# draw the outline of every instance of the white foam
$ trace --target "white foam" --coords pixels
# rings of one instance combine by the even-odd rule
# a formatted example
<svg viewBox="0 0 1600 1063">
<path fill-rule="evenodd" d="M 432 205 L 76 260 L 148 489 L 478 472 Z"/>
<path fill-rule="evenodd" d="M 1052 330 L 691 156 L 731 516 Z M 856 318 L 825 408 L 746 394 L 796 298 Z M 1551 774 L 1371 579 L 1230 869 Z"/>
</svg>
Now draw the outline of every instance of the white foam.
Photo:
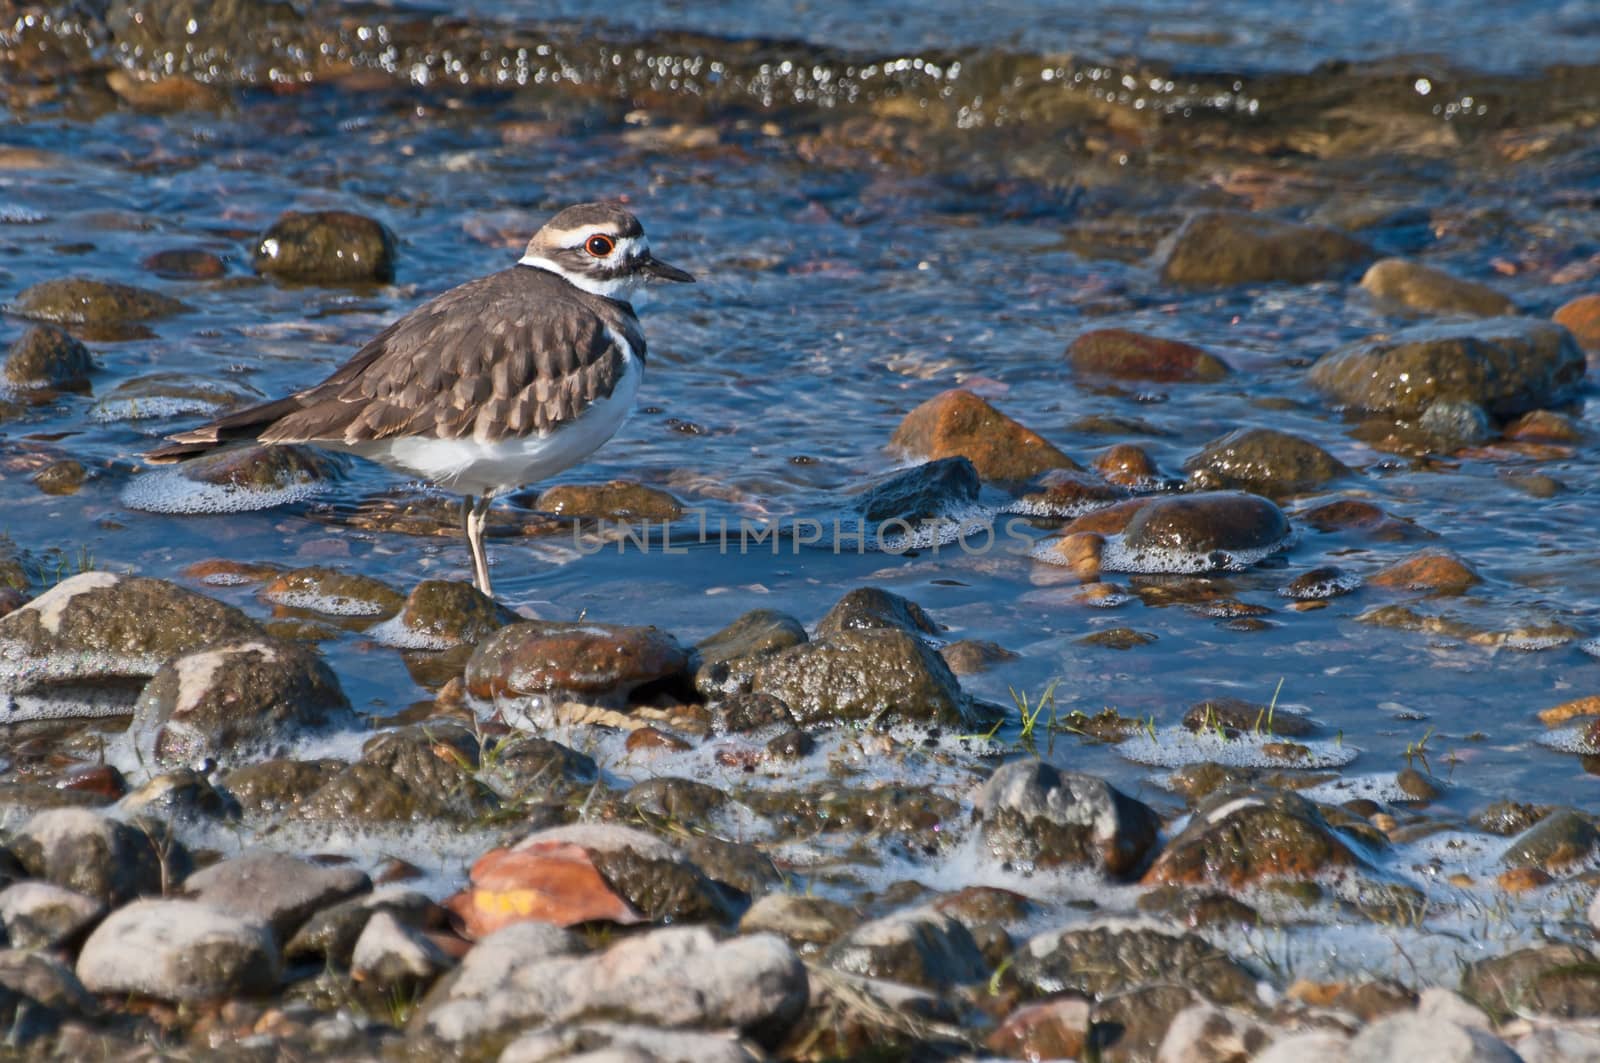
<svg viewBox="0 0 1600 1063">
<path fill-rule="evenodd" d="M 965 541 L 974 552 L 981 551 L 997 537 L 993 522 L 997 511 L 991 507 L 966 506 L 943 513 L 913 525 L 908 534 L 890 534 L 884 530 L 891 525 L 900 526 L 903 522 L 891 521 L 865 532 L 867 551 L 897 554 Z"/>
<path fill-rule="evenodd" d="M 1135 763 L 1158 767 L 1174 768 L 1196 763 L 1215 762 L 1226 766 L 1286 769 L 1321 769 L 1345 766 L 1355 760 L 1359 751 L 1350 745 L 1328 740 L 1297 739 L 1247 732 L 1228 737 L 1209 730 L 1194 733 L 1180 726 L 1173 726 L 1156 732 L 1153 738 L 1148 732 L 1137 732 L 1116 746 L 1119 755 Z M 1305 748 L 1306 754 L 1293 760 L 1271 756 L 1263 748 L 1270 744 L 1289 744 Z"/>
<path fill-rule="evenodd" d="M 42 213 L 27 207 L 12 203 L 0 204 L 0 224 L 37 224 L 48 220 L 48 216 Z"/>
<path fill-rule="evenodd" d="M 450 649 L 458 645 L 458 641 L 418 631 L 405 625 L 403 612 L 377 624 L 366 630 L 365 635 L 379 644 L 403 650 L 440 651 Z"/>
<path fill-rule="evenodd" d="M 1345 776 L 1296 791 L 1307 798 L 1321 803 L 1338 804 L 1354 800 L 1367 800 L 1388 804 L 1412 802 L 1418 800 L 1400 788 L 1391 773 L 1374 773 L 1363 775 Z"/>
<path fill-rule="evenodd" d="M 1279 588 L 1277 593 L 1284 597 L 1301 600 L 1314 600 L 1330 598 L 1355 591 L 1363 584 L 1360 576 L 1342 573 L 1337 576 L 1303 585 L 1290 584 Z"/>
<path fill-rule="evenodd" d="M 315 496 L 323 489 L 323 484 L 309 478 L 268 489 L 203 483 L 185 477 L 181 466 L 148 471 L 134 478 L 122 492 L 121 502 L 130 508 L 146 512 L 168 514 L 215 514 L 249 512 L 306 500 Z"/>
<path fill-rule="evenodd" d="M 381 615 L 385 610 L 384 606 L 376 602 L 356 597 L 325 594 L 299 589 L 268 590 L 262 594 L 268 601 L 287 607 L 332 616 L 361 618 Z"/>
<path fill-rule="evenodd" d="M 1102 571 L 1141 574 L 1198 574 L 1219 571 L 1241 571 L 1286 548 L 1291 540 L 1287 538 L 1264 547 L 1236 551 L 1218 550 L 1204 552 L 1169 549 L 1134 549 L 1127 546 L 1124 535 L 1106 537 L 1100 558 Z M 1030 557 L 1056 566 L 1065 566 L 1071 564 L 1053 548 L 1059 540 L 1046 539 L 1036 543 L 1029 552 Z"/>
<path fill-rule="evenodd" d="M 228 587 L 244 585 L 254 582 L 251 578 L 237 573 L 222 572 L 206 575 L 199 580 L 202 584 L 221 587 Z"/>
<path fill-rule="evenodd" d="M 1600 658 L 1600 637 L 1595 637 L 1580 643 L 1578 648 L 1588 655 Z"/>
<path fill-rule="evenodd" d="M 226 401 L 214 401 L 195 396 L 187 397 L 168 396 L 124 397 L 109 395 L 89 410 L 89 419 L 102 423 L 172 418 L 185 415 L 210 414 L 226 406 Z"/>
<path fill-rule="evenodd" d="M 1101 499 L 1081 498 L 1067 504 L 1050 503 L 1041 499 L 1036 500 L 1018 499 L 1007 504 L 999 512 L 1006 514 L 1029 517 L 1071 519 L 1118 504 L 1121 499 Z"/>
<path fill-rule="evenodd" d="M 1600 747 L 1589 738 L 1589 727 L 1581 724 L 1550 731 L 1540 736 L 1537 740 L 1541 745 L 1557 751 L 1588 756 L 1600 754 Z"/>
</svg>

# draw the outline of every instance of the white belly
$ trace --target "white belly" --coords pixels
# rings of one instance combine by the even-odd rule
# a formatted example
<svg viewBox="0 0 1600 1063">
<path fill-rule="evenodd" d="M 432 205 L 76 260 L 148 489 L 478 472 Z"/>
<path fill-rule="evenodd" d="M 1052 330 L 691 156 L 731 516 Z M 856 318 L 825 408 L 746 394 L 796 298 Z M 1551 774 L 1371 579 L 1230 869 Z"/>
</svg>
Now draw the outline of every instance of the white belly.
<svg viewBox="0 0 1600 1063">
<path fill-rule="evenodd" d="M 578 419 L 547 433 L 487 442 L 471 438 L 445 439 L 422 437 L 398 437 L 340 448 L 463 494 L 501 494 L 551 477 L 578 463 L 602 446 L 619 430 L 631 411 L 642 375 L 642 365 L 630 354 L 612 395 L 591 404 Z"/>
</svg>

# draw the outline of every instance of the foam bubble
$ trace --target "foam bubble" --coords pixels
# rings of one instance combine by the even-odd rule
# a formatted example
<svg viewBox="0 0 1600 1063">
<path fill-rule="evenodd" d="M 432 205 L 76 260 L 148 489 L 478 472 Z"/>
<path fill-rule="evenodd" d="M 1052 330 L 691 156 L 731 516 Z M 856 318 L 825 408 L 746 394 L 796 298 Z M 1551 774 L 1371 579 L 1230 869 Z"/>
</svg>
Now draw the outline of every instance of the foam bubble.
<svg viewBox="0 0 1600 1063">
<path fill-rule="evenodd" d="M 1158 767 L 1174 768 L 1197 763 L 1212 762 L 1232 767 L 1291 769 L 1324 769 L 1344 766 L 1355 760 L 1359 751 L 1351 746 L 1327 740 L 1304 739 L 1292 741 L 1266 734 L 1242 733 L 1230 738 L 1212 731 L 1191 732 L 1179 725 L 1156 731 L 1154 736 L 1140 731 L 1116 746 L 1119 755 L 1135 763 Z M 1305 754 L 1293 759 L 1271 755 L 1265 748 L 1270 745 L 1291 746 L 1305 749 Z"/>
<path fill-rule="evenodd" d="M 248 512 L 306 500 L 319 493 L 323 485 L 311 480 L 294 482 L 268 489 L 252 488 L 229 484 L 211 484 L 194 481 L 185 476 L 180 466 L 149 471 L 133 479 L 122 492 L 122 503 L 130 508 L 146 512 L 168 514 L 214 514 Z"/>
<path fill-rule="evenodd" d="M 0 224 L 38 224 L 48 220 L 48 216 L 42 213 L 27 207 L 12 203 L 0 204 Z"/>
<path fill-rule="evenodd" d="M 1596 637 L 1580 643 L 1578 648 L 1588 655 L 1600 658 L 1600 637 Z"/>
<path fill-rule="evenodd" d="M 1120 500 L 1082 498 L 1066 503 L 1052 503 L 1042 498 L 1017 499 L 1007 504 L 999 512 L 1007 514 L 1027 517 L 1071 519 L 1115 505 Z"/>
<path fill-rule="evenodd" d="M 1361 577 L 1351 574 L 1341 574 L 1334 577 L 1303 584 L 1290 584 L 1280 587 L 1277 592 L 1280 596 L 1300 600 L 1314 600 L 1330 598 L 1352 592 L 1362 585 Z"/>
<path fill-rule="evenodd" d="M 360 618 L 376 616 L 384 612 L 384 606 L 366 599 L 344 596 L 321 594 L 313 591 L 298 589 L 266 591 L 263 595 L 268 601 L 290 608 L 318 613 L 323 615 Z"/>
<path fill-rule="evenodd" d="M 1551 731 L 1539 736 L 1537 740 L 1541 745 L 1556 751 L 1588 756 L 1600 754 L 1600 747 L 1590 736 L 1594 720 L 1590 719 L 1588 726 L 1582 724 L 1566 727 Z"/>
<path fill-rule="evenodd" d="M 1145 574 L 1198 574 L 1216 571 L 1244 571 L 1282 549 L 1285 544 L 1281 542 L 1262 547 L 1239 551 L 1219 550 L 1204 552 L 1169 549 L 1136 549 L 1128 547 L 1123 536 L 1108 538 L 1101 556 L 1101 567 L 1105 571 Z"/>
<path fill-rule="evenodd" d="M 225 402 L 208 400 L 197 396 L 156 396 L 120 398 L 109 396 L 96 404 L 89 412 L 90 419 L 100 423 L 161 419 L 190 415 L 209 414 L 224 408 Z"/>
<path fill-rule="evenodd" d="M 896 554 L 948 545 L 962 540 L 972 548 L 979 549 L 984 544 L 991 544 L 995 534 L 994 519 L 998 511 L 991 507 L 966 506 L 952 509 L 914 525 L 908 534 L 893 534 L 886 529 L 905 526 L 900 522 L 885 522 L 873 530 L 863 531 L 868 551 Z"/>
<path fill-rule="evenodd" d="M 398 614 L 367 629 L 364 635 L 382 645 L 404 650 L 439 651 L 450 649 L 459 644 L 452 640 L 410 628 L 404 622 L 403 614 Z"/>
<path fill-rule="evenodd" d="M 1363 775 L 1345 776 L 1296 791 L 1301 795 L 1318 802 L 1330 804 L 1340 804 L 1354 800 L 1369 800 L 1383 804 L 1409 803 L 1418 800 L 1399 787 L 1393 774 L 1375 773 Z"/>
</svg>

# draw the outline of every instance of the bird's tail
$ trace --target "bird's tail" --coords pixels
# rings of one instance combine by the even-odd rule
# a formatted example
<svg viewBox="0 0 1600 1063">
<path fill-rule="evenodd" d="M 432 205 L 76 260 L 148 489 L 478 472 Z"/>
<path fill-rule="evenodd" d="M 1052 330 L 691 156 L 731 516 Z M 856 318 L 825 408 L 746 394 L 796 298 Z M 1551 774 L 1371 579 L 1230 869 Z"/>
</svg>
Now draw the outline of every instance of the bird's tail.
<svg viewBox="0 0 1600 1063">
<path fill-rule="evenodd" d="M 194 429 L 169 436 L 167 444 L 147 452 L 144 456 L 146 461 L 157 464 L 179 461 L 198 456 L 216 448 L 255 440 L 267 427 L 281 418 L 302 408 L 300 401 L 292 396 L 230 413 Z"/>
</svg>

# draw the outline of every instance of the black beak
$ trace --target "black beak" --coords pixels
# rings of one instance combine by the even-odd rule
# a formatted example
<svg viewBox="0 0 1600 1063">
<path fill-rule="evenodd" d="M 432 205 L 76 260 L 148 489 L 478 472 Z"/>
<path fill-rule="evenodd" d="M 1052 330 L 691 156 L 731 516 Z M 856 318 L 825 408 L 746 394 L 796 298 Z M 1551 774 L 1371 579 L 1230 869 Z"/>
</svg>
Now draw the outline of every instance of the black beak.
<svg viewBox="0 0 1600 1063">
<path fill-rule="evenodd" d="M 692 274 L 656 259 L 653 255 L 647 253 L 639 260 L 638 267 L 646 275 L 663 280 L 678 282 L 693 283 L 695 279 Z"/>
</svg>

